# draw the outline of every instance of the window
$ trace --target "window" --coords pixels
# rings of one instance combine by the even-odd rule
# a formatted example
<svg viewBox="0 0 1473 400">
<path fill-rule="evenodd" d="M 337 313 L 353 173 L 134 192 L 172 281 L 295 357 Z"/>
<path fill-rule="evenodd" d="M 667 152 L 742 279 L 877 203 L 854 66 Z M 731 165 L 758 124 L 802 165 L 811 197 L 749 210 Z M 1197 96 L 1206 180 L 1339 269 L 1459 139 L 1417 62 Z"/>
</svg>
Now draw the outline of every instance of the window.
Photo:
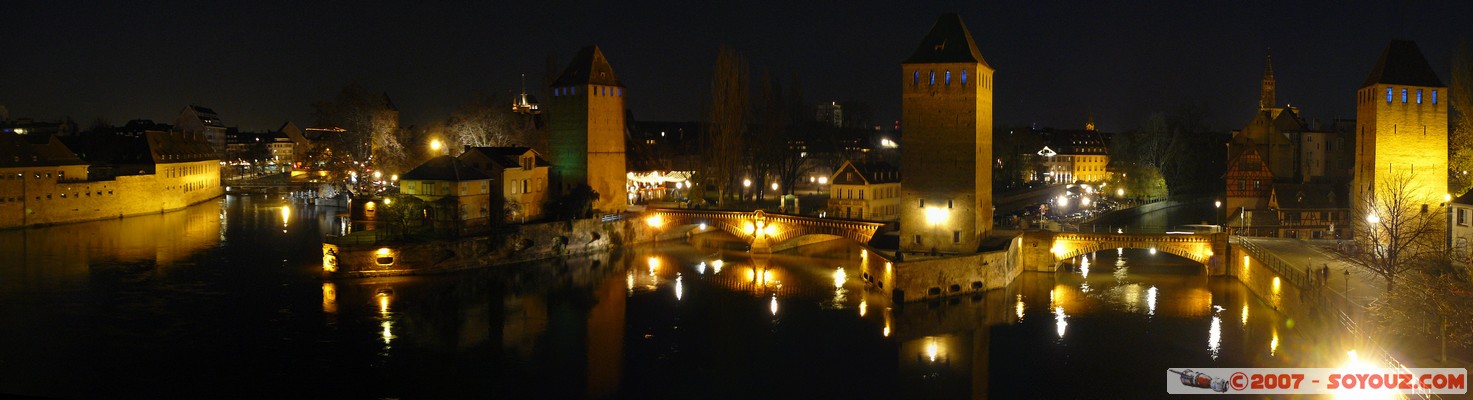
<svg viewBox="0 0 1473 400">
<path fill-rule="evenodd" d="M 1401 91 L 1401 101 L 1402 103 L 1406 103 L 1408 99 L 1408 96 L 1407 89 L 1403 88 Z"/>
<path fill-rule="evenodd" d="M 925 200 L 923 199 L 919 199 L 919 208 L 924 208 L 925 206 Z"/>
<path fill-rule="evenodd" d="M 949 86 L 951 82 L 951 73 L 949 70 L 945 71 L 945 86 Z"/>
<path fill-rule="evenodd" d="M 958 231 L 953 231 L 953 243 L 959 243 L 960 241 L 960 232 Z"/>
<path fill-rule="evenodd" d="M 918 86 L 919 78 L 919 71 L 917 70 L 918 71 L 913 71 L 913 86 Z"/>
<path fill-rule="evenodd" d="M 922 244 L 921 235 L 917 234 L 918 235 L 914 235 L 914 243 L 917 244 Z"/>
<path fill-rule="evenodd" d="M 529 181 L 525 179 L 521 180 L 522 185 L 521 192 L 524 193 L 528 193 L 529 191 L 528 192 Z"/>
<path fill-rule="evenodd" d="M 860 189 L 858 199 L 863 200 L 864 198 L 864 190 L 862 189 Z"/>
<path fill-rule="evenodd" d="M 960 81 L 962 85 L 966 85 L 967 81 L 967 72 L 965 69 L 961 71 L 960 77 Z"/>
<path fill-rule="evenodd" d="M 1457 224 L 1461 226 L 1468 226 L 1467 213 L 1467 209 L 1457 209 Z"/>
<path fill-rule="evenodd" d="M 1433 104 L 1437 104 L 1438 102 L 1438 91 L 1434 89 L 1431 94 L 1431 103 Z"/>
<path fill-rule="evenodd" d="M 1416 103 L 1418 104 L 1422 104 L 1423 102 L 1423 89 L 1417 89 L 1416 96 Z"/>
<path fill-rule="evenodd" d="M 935 82 L 935 75 L 934 70 L 933 70 L 929 72 L 929 85 L 934 86 Z"/>
<path fill-rule="evenodd" d="M 953 208 L 953 201 L 954 200 L 948 199 L 947 204 L 947 208 L 949 209 Z"/>
<path fill-rule="evenodd" d="M 1389 87 L 1388 87 L 1386 91 L 1386 101 L 1387 103 L 1391 103 L 1393 98 L 1393 93 L 1394 89 Z"/>
</svg>

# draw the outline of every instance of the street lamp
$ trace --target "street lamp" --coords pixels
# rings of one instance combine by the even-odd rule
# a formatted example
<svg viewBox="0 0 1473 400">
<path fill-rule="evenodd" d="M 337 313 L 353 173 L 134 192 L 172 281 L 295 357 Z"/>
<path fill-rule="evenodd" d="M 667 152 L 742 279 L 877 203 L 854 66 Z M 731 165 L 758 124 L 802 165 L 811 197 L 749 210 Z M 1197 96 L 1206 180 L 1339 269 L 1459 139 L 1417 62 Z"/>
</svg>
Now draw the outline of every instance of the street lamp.
<svg viewBox="0 0 1473 400">
<path fill-rule="evenodd" d="M 444 146 L 443 142 L 438 139 L 433 139 L 430 143 L 430 149 L 434 152 L 438 153 Z"/>
<path fill-rule="evenodd" d="M 1214 202 L 1215 210 L 1214 214 L 1218 221 L 1219 229 L 1221 228 L 1222 220 L 1221 210 L 1222 204 L 1222 200 L 1217 200 Z"/>
</svg>

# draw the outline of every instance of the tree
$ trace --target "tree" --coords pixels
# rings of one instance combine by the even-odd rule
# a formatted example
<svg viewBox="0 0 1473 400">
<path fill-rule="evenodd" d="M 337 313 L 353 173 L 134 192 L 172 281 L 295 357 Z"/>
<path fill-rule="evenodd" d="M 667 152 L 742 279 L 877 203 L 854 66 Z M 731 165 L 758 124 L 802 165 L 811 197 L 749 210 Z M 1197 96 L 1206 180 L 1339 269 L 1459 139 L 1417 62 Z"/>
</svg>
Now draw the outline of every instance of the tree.
<svg viewBox="0 0 1473 400">
<path fill-rule="evenodd" d="M 747 133 L 748 115 L 748 67 L 745 60 L 737 51 L 723 44 L 719 49 L 713 74 L 711 100 L 708 111 L 708 144 L 703 148 L 707 161 L 707 172 L 714 183 L 718 194 L 718 205 L 725 205 L 729 201 L 727 196 L 739 172 L 739 163 L 743 155 L 743 136 Z"/>
<path fill-rule="evenodd" d="M 321 101 L 313 105 L 316 124 L 323 127 L 336 127 L 344 129 L 342 133 L 334 136 L 330 147 L 355 161 L 369 163 L 373 165 L 385 164 L 379 169 L 386 169 L 402 159 L 405 154 L 402 144 L 404 132 L 399 129 L 399 113 L 386 94 L 374 92 L 354 82 L 345 86 L 331 101 Z"/>
<path fill-rule="evenodd" d="M 1390 333 L 1403 336 L 1421 336 L 1441 341 L 1443 358 L 1446 362 L 1446 346 L 1450 343 L 1467 347 L 1473 345 L 1473 286 L 1466 270 L 1458 266 L 1446 257 L 1433 256 L 1426 259 L 1403 277 L 1401 285 L 1369 305 L 1370 314 L 1379 325 Z"/>
<path fill-rule="evenodd" d="M 445 124 L 445 129 L 448 145 L 455 150 L 467 145 L 477 147 L 526 146 L 530 144 L 530 137 L 535 128 L 530 119 L 516 114 L 507 105 L 499 103 L 492 96 L 478 96 L 471 102 L 463 106 L 452 114 Z"/>
<path fill-rule="evenodd" d="M 1451 84 L 1447 99 L 1452 110 L 1451 117 L 1452 132 L 1449 139 L 1449 192 L 1457 196 L 1473 188 L 1473 50 L 1466 40 L 1461 42 L 1452 62 Z"/>
<path fill-rule="evenodd" d="M 788 152 L 786 109 L 780 83 L 773 80 L 765 68 L 759 79 L 760 99 L 754 110 L 756 125 L 752 128 L 751 145 L 746 146 L 754 180 L 757 181 L 756 194 L 758 198 L 762 198 L 767 190 L 766 178 L 771 175 L 776 175 Z M 778 186 L 783 190 L 791 189 L 784 184 Z"/>
<path fill-rule="evenodd" d="M 1405 172 L 1394 173 L 1373 185 L 1373 189 L 1362 195 L 1357 204 L 1355 223 L 1359 245 L 1362 249 L 1351 261 L 1386 280 L 1388 292 L 1392 290 L 1397 277 L 1440 251 L 1444 225 L 1445 205 L 1435 206 L 1441 200 L 1422 195 L 1426 191 L 1413 183 L 1411 175 Z"/>
</svg>

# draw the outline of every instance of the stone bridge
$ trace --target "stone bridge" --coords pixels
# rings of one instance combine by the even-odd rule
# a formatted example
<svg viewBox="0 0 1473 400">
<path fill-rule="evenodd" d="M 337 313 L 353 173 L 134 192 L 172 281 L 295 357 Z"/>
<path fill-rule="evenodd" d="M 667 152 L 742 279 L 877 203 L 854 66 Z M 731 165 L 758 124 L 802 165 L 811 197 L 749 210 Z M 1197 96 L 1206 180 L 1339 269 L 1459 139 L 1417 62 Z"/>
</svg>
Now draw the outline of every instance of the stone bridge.
<svg viewBox="0 0 1473 400">
<path fill-rule="evenodd" d="M 748 242 L 755 252 L 771 251 L 774 247 L 780 249 L 805 244 L 802 239 L 813 238 L 813 242 L 838 238 L 846 238 L 862 244 L 868 243 L 882 223 L 832 218 L 819 218 L 782 214 L 770 214 L 759 210 L 750 212 L 740 211 L 720 211 L 652 208 L 647 210 L 643 217 L 645 222 L 654 229 L 673 230 L 677 227 L 690 226 L 704 226 L 705 230 L 719 229 Z"/>
<path fill-rule="evenodd" d="M 1104 250 L 1119 248 L 1146 249 L 1164 252 L 1192 260 L 1205 265 L 1210 275 L 1220 275 L 1226 273 L 1223 261 L 1227 254 L 1227 233 L 1205 234 L 1154 234 L 1132 233 L 1117 234 L 1105 233 L 1045 232 L 1029 232 L 1024 234 L 1025 252 L 1028 256 L 1027 265 L 1031 270 L 1053 270 L 1060 263 L 1071 258 Z"/>
</svg>

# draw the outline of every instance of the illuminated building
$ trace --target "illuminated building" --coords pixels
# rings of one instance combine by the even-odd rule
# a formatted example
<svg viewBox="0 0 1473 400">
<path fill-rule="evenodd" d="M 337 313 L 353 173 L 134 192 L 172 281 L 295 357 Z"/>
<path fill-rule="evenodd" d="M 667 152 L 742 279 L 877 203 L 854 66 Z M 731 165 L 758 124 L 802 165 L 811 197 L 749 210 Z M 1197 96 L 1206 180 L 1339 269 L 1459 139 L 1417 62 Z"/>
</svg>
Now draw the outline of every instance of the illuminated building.
<svg viewBox="0 0 1473 400">
<path fill-rule="evenodd" d="M 992 132 L 993 70 L 982 57 L 959 15 L 949 12 L 941 16 L 910 57 L 902 63 L 902 130 L 906 136 L 906 145 L 900 149 L 901 165 L 904 175 L 900 218 L 901 252 L 940 252 L 958 254 L 975 253 L 982 238 L 992 230 Z"/>
<path fill-rule="evenodd" d="M 424 201 L 426 208 L 426 218 L 433 224 L 435 229 L 457 233 L 473 232 L 484 228 L 489 224 L 492 214 L 490 203 L 490 177 L 465 161 L 447 155 L 443 155 L 431 159 L 400 176 L 401 193 L 414 196 Z"/>
<path fill-rule="evenodd" d="M 901 200 L 900 172 L 895 166 L 882 162 L 863 162 L 857 163 L 846 161 L 830 179 L 832 190 L 827 203 L 827 213 L 828 217 L 881 221 L 895 220 L 900 210 Z"/>
<path fill-rule="evenodd" d="M 566 69 L 552 84 L 553 99 L 550 104 L 550 156 L 553 164 L 554 186 L 565 192 L 578 185 L 587 185 L 600 196 L 591 206 L 598 212 L 622 212 L 627 208 L 625 134 L 625 87 L 620 83 L 607 60 L 597 46 L 589 46 L 580 50 Z"/>
<path fill-rule="evenodd" d="M 509 222 L 523 222 L 540 218 L 543 213 L 541 208 L 548 198 L 548 184 L 550 163 L 532 148 L 526 147 L 474 147 L 466 146 L 465 150 L 457 157 L 489 176 L 492 188 L 501 188 L 491 191 L 491 210 L 504 210 L 504 219 Z"/>
<path fill-rule="evenodd" d="M 202 135 L 210 144 L 215 153 L 223 155 L 226 149 L 226 129 L 217 113 L 212 109 L 195 105 L 185 107 L 180 113 L 176 121 L 177 128 L 185 133 Z"/>
<path fill-rule="evenodd" d="M 1444 202 L 1447 194 L 1448 160 L 1448 125 L 1447 88 L 1428 64 L 1416 44 L 1409 41 L 1392 41 L 1384 51 L 1367 79 L 1357 93 L 1356 159 L 1352 200 L 1356 202 L 1355 210 L 1364 210 L 1363 200 L 1379 193 L 1377 187 L 1383 187 L 1388 179 L 1399 176 L 1410 177 L 1411 198 L 1425 205 Z"/>
</svg>

